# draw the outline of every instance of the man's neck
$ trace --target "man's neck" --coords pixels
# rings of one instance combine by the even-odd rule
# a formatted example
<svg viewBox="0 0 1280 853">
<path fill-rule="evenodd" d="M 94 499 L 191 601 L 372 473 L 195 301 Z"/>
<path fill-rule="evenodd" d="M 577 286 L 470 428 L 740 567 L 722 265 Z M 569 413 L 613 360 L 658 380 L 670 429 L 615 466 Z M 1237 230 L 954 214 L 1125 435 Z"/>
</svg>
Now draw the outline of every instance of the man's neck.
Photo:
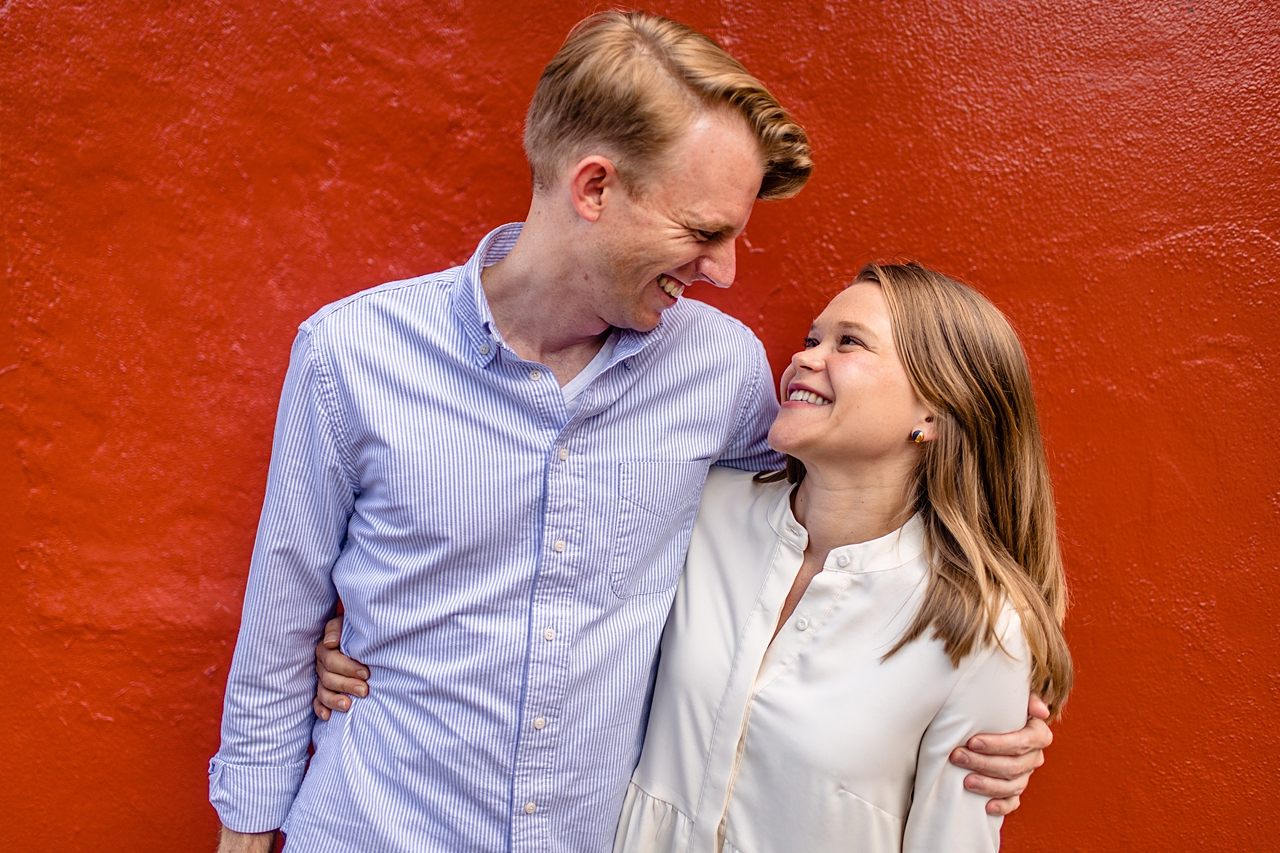
<svg viewBox="0 0 1280 853">
<path fill-rule="evenodd" d="M 611 329 L 583 301 L 580 288 L 573 287 L 583 274 L 568 259 L 573 256 L 556 250 L 544 236 L 548 229 L 536 204 L 515 245 L 505 258 L 481 271 L 481 282 L 497 329 L 507 344 L 522 358 L 544 364 L 551 369 L 562 386 L 583 370 L 601 349 Z"/>
</svg>

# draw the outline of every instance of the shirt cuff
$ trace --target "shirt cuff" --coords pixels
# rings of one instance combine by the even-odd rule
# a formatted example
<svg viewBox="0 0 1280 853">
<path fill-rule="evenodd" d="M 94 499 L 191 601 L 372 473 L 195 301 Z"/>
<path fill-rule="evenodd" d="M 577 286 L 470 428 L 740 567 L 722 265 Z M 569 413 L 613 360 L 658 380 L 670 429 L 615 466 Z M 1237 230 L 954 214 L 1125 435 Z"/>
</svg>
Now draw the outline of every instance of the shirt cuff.
<svg viewBox="0 0 1280 853">
<path fill-rule="evenodd" d="M 272 831 L 282 826 L 299 789 L 307 765 L 306 761 L 288 765 L 240 765 L 227 763 L 216 756 L 210 761 L 210 800 L 224 825 L 234 831 L 244 833 L 258 833 Z"/>
</svg>

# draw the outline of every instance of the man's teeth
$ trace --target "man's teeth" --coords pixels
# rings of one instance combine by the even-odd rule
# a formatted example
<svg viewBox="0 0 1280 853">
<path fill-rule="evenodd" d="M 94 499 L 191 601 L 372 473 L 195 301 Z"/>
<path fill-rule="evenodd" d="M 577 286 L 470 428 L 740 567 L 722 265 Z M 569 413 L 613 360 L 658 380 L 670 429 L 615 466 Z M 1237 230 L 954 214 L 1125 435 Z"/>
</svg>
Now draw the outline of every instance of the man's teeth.
<svg viewBox="0 0 1280 853">
<path fill-rule="evenodd" d="M 686 287 L 678 281 L 664 274 L 660 274 L 657 278 L 657 282 L 664 293 L 675 299 L 680 297 Z"/>
<path fill-rule="evenodd" d="M 831 401 L 810 391 L 799 389 L 795 389 L 789 394 L 788 401 L 795 401 L 804 402 L 817 405 L 830 405 Z"/>
</svg>

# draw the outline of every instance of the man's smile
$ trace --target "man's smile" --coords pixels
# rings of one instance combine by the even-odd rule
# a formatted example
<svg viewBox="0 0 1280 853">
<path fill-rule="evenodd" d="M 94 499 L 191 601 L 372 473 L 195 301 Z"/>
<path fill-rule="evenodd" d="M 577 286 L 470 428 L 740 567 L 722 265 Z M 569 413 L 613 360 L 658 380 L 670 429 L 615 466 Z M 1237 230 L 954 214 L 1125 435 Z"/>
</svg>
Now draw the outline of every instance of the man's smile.
<svg viewBox="0 0 1280 853">
<path fill-rule="evenodd" d="M 657 282 L 661 290 L 673 299 L 678 299 L 684 291 L 686 285 L 666 274 L 659 274 L 657 277 Z"/>
</svg>

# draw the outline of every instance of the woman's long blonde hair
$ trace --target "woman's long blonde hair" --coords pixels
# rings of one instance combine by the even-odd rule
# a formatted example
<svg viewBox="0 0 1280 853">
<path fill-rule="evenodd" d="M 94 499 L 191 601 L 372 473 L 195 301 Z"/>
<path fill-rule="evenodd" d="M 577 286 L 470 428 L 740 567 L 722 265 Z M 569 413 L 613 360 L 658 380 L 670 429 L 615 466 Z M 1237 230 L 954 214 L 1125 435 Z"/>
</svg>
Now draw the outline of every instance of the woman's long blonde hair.
<svg viewBox="0 0 1280 853">
<path fill-rule="evenodd" d="M 995 306 L 970 287 L 914 263 L 870 264 L 861 269 L 855 281 L 879 284 L 887 304 L 897 352 L 917 396 L 932 412 L 936 436 L 923 444 L 919 463 L 908 487 L 906 512 L 920 515 L 932 560 L 927 590 L 919 613 L 887 657 L 928 631 L 942 642 L 953 663 L 988 643 L 998 643 L 995 627 L 1006 597 L 1018 612 L 1031 654 L 1031 686 L 1058 715 L 1072 685 L 1073 667 L 1062 629 L 1066 608 L 1066 587 L 1055 527 L 1055 509 L 1026 358 L 1012 326 Z M 805 475 L 802 463 L 788 459 L 788 479 L 797 482 Z"/>
</svg>

